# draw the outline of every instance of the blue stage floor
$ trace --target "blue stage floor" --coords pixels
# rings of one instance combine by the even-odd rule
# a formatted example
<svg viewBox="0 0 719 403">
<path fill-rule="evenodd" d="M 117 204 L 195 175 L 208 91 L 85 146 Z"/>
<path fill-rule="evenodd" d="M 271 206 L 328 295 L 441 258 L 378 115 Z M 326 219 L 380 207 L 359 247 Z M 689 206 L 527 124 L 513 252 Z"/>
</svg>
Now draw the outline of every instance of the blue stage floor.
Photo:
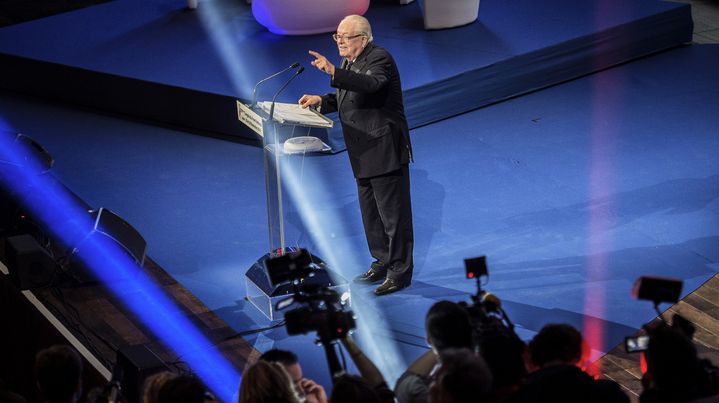
<svg viewBox="0 0 719 403">
<path fill-rule="evenodd" d="M 567 322 L 582 328 L 588 318 L 596 318 L 605 331 L 602 344 L 593 346 L 595 357 L 611 348 L 654 316 L 650 302 L 632 300 L 629 289 L 642 273 L 676 277 L 685 280 L 685 295 L 719 271 L 719 140 L 716 135 L 719 94 L 719 47 L 697 45 L 677 49 L 411 131 L 417 160 L 411 167 L 416 246 L 415 283 L 406 291 L 375 300 L 366 288 L 354 289 L 354 303 L 387 318 L 388 328 L 372 329 L 373 337 L 389 350 L 396 346 L 404 363 L 389 367 L 371 351 L 390 380 L 398 375 L 397 370 L 423 351 L 423 318 L 427 308 L 439 299 L 467 300 L 475 285 L 463 279 L 463 258 L 488 255 L 490 278 L 485 287 L 499 296 L 522 336 L 529 338 L 547 322 Z M 148 241 L 150 256 L 238 332 L 269 325 L 244 298 L 243 272 L 267 249 L 261 149 L 42 103 L 5 94 L 0 99 L 0 116 L 16 129 L 38 140 L 56 158 L 55 174 L 90 205 L 111 208 L 138 229 Z M 306 217 L 289 216 L 290 243 L 328 252 L 346 276 L 358 273 L 369 264 L 350 170 L 345 154 L 306 158 L 302 164 L 303 184 L 322 224 L 320 230 L 307 230 Z M 322 350 L 312 344 L 312 337 L 288 337 L 282 328 L 246 337 L 259 351 L 275 346 L 293 349 L 301 354 L 308 376 L 329 384 Z"/>
</svg>

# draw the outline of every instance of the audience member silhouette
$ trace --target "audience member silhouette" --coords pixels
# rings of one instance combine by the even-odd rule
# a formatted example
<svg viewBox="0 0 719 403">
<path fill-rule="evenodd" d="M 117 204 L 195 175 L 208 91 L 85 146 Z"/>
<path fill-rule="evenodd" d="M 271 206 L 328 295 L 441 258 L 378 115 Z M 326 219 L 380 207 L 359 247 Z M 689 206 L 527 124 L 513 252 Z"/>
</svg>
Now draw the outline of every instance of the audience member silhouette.
<svg viewBox="0 0 719 403">
<path fill-rule="evenodd" d="M 662 323 L 649 331 L 650 338 L 646 353 L 647 371 L 643 380 L 644 390 L 640 397 L 640 403 L 658 403 L 685 402 L 717 395 L 719 388 L 718 369 L 708 361 L 699 358 L 694 344 L 691 337 L 694 331 L 693 326 L 675 314 L 674 321 L 675 325 L 670 327 Z"/>
<path fill-rule="evenodd" d="M 26 399 L 19 394 L 15 393 L 7 388 L 4 382 L 0 378 L 0 402 L 7 403 L 26 403 Z"/>
<path fill-rule="evenodd" d="M 496 403 L 505 402 L 520 389 L 527 375 L 525 359 L 527 352 L 527 346 L 521 339 L 507 329 L 507 331 L 483 331 L 478 340 L 479 351 L 490 369 L 493 381 L 489 401 Z"/>
<path fill-rule="evenodd" d="M 161 388 L 169 381 L 177 377 L 178 375 L 172 372 L 164 371 L 152 375 L 147 378 L 143 385 L 142 396 L 141 403 L 159 403 L 159 393 Z"/>
<path fill-rule="evenodd" d="M 525 403 L 574 403 L 578 402 L 597 403 L 628 403 L 629 399 L 615 382 L 602 380 L 597 381 L 578 367 L 582 362 L 583 355 L 587 348 L 580 333 L 570 325 L 562 324 L 550 324 L 543 327 L 540 331 L 529 343 L 529 351 L 532 364 L 535 369 L 528 377 L 523 387 L 511 401 Z"/>
<path fill-rule="evenodd" d="M 394 392 L 389 388 L 382 374 L 373 362 L 364 353 L 349 335 L 341 340 L 341 341 L 361 375 L 361 377 L 351 376 L 344 376 L 334 382 L 333 386 L 332 401 L 337 403 L 342 402 L 352 403 L 353 402 L 363 402 L 367 400 L 376 401 L 365 392 L 372 391 L 371 395 L 376 397 L 377 401 L 383 403 L 393 403 L 395 400 Z"/>
<path fill-rule="evenodd" d="M 38 387 L 46 403 L 73 403 L 78 401 L 82 393 L 82 384 L 81 380 L 82 376 L 83 366 L 82 360 L 78 352 L 72 347 L 65 345 L 56 345 L 40 351 L 36 356 L 35 365 L 35 373 Z"/>
<path fill-rule="evenodd" d="M 356 375 L 344 374 L 337 378 L 334 383 L 330 401 L 332 403 L 381 403 L 382 401 L 375 390 L 361 377 Z"/>
<path fill-rule="evenodd" d="M 238 403 L 298 403 L 304 401 L 310 403 L 324 403 L 328 401 L 323 388 L 316 384 L 309 386 L 306 391 L 307 393 L 304 400 L 299 394 L 286 370 L 279 364 L 259 360 L 245 370 L 241 382 Z"/>
<path fill-rule="evenodd" d="M 292 380 L 297 390 L 301 396 L 305 396 L 305 391 L 303 385 L 304 378 L 302 368 L 296 354 L 290 351 L 277 349 L 271 349 L 261 355 L 260 360 L 268 362 L 275 363 L 282 365 Z"/>
<path fill-rule="evenodd" d="M 208 393 L 204 385 L 196 376 L 190 375 L 180 375 L 168 379 L 161 385 L 158 391 L 158 403 L 208 403 L 217 401 L 212 395 Z"/>
<path fill-rule="evenodd" d="M 458 349 L 451 348 L 441 351 L 441 364 L 430 385 L 430 403 L 477 403 L 488 402 L 492 381 L 492 376 L 489 368 L 481 356 L 468 349 Z"/>
<path fill-rule="evenodd" d="M 423 403 L 429 401 L 429 385 L 432 374 L 437 370 L 442 351 L 451 348 L 463 348 L 473 350 L 473 332 L 470 319 L 466 309 L 453 302 L 447 301 L 439 301 L 431 306 L 425 318 L 425 327 L 427 342 L 431 348 L 410 365 L 397 382 L 395 389 L 395 393 L 400 403 Z"/>
</svg>

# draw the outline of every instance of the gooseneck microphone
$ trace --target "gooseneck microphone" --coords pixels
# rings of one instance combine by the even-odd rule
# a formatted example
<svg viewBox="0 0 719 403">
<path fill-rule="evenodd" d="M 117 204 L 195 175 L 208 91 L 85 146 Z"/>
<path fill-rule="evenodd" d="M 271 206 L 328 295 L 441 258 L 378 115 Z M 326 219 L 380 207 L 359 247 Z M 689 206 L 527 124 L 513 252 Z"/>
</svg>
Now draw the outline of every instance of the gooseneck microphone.
<svg viewBox="0 0 719 403">
<path fill-rule="evenodd" d="M 275 94 L 272 99 L 271 107 L 270 108 L 269 121 L 272 121 L 273 117 L 276 99 L 277 97 L 290 83 L 292 81 L 300 74 L 304 71 L 304 67 L 300 67 L 296 72 Z"/>
<path fill-rule="evenodd" d="M 252 102 L 250 106 L 255 106 L 256 104 L 256 96 L 257 88 L 263 83 L 291 69 L 297 68 L 300 64 L 299 62 L 295 62 L 288 67 L 263 79 L 258 82 L 255 86 L 253 90 L 253 95 Z"/>
</svg>

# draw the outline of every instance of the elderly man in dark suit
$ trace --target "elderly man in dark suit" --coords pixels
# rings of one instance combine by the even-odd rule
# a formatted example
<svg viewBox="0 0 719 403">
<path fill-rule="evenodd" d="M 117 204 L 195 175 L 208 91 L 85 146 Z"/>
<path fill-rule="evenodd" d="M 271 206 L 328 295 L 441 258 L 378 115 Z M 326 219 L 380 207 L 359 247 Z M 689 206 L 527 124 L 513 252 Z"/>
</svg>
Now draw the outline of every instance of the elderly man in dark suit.
<svg viewBox="0 0 719 403">
<path fill-rule="evenodd" d="M 339 111 L 346 147 L 358 189 L 359 202 L 369 250 L 375 260 L 367 271 L 356 278 L 355 282 L 368 283 L 384 282 L 374 291 L 376 295 L 390 294 L 410 285 L 413 267 L 413 234 L 408 163 L 412 158 L 408 126 L 405 117 L 399 72 L 391 55 L 384 49 L 372 43 L 372 34 L 369 22 L 363 16 L 351 15 L 341 21 L 334 36 L 342 61 L 341 68 L 337 68 L 324 56 L 314 51 L 308 51 L 314 58 L 311 65 L 331 76 L 330 85 L 338 90 L 323 96 L 305 94 L 298 102 L 303 108 L 315 106 L 323 113 Z"/>
</svg>

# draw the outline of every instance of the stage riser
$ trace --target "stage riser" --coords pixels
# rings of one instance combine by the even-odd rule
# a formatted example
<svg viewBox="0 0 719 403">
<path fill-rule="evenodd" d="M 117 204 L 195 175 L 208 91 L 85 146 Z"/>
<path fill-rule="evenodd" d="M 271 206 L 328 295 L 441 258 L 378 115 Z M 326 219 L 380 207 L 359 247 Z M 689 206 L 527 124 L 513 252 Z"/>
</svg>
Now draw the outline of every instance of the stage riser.
<svg viewBox="0 0 719 403">
<path fill-rule="evenodd" d="M 590 35 L 513 57 L 442 80 L 405 90 L 405 107 L 410 128 L 416 128 L 510 98 L 563 82 L 641 57 L 690 42 L 692 37 L 693 26 L 690 7 L 686 5 Z M 109 74 L 6 54 L 0 54 L 0 65 L 4 66 L 0 79 L 0 88 L 20 93 L 78 105 L 101 111 L 183 128 L 195 133 L 253 142 L 259 145 L 256 135 L 237 121 L 235 97 Z M 318 136 L 330 143 L 336 151 L 344 148 L 336 126 L 331 135 L 324 133 Z"/>
<path fill-rule="evenodd" d="M 124 115 L 131 117 L 184 128 L 194 132 L 212 135 L 225 135 L 257 142 L 257 136 L 239 122 L 236 118 L 236 108 L 235 99 L 231 97 L 114 75 L 6 54 L 0 54 L 0 63 L 3 67 L 3 72 L 0 76 L 0 87 L 14 92 L 77 105 L 108 113 Z"/>
<path fill-rule="evenodd" d="M 514 97 L 564 82 L 648 55 L 691 42 L 693 29 L 691 9 L 689 6 L 659 14 L 587 36 L 514 57 L 492 65 L 465 73 L 448 79 L 405 91 L 406 112 L 411 128 L 419 127 Z"/>
</svg>

